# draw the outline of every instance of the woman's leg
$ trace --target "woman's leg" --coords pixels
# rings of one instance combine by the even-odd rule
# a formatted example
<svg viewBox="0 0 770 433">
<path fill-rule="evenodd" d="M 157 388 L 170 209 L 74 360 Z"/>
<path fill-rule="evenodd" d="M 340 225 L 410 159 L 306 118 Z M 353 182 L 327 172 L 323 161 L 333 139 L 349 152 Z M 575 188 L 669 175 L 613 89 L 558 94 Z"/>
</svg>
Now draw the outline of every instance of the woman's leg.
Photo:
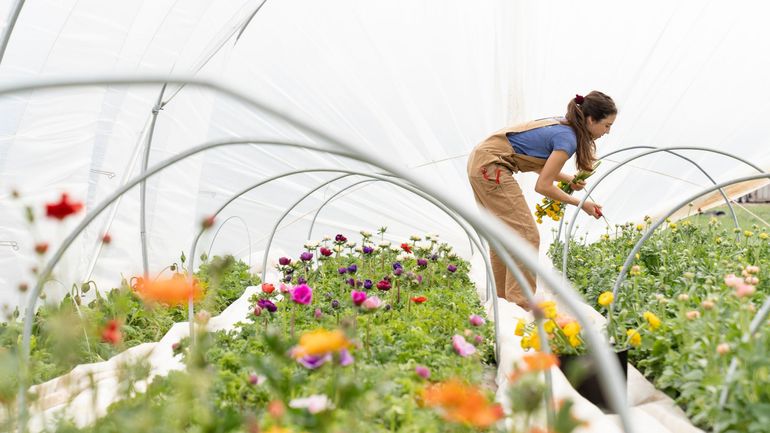
<svg viewBox="0 0 770 433">
<path fill-rule="evenodd" d="M 538 251 L 539 245 L 539 231 L 519 185 L 508 170 L 501 166 L 493 164 L 486 167 L 486 172 L 470 173 L 469 178 L 477 203 L 499 218 L 518 233 Z M 489 251 L 498 295 L 527 309 L 532 309 L 520 286 L 495 251 Z M 536 276 L 524 268 L 520 269 L 534 292 L 536 285 Z"/>
</svg>

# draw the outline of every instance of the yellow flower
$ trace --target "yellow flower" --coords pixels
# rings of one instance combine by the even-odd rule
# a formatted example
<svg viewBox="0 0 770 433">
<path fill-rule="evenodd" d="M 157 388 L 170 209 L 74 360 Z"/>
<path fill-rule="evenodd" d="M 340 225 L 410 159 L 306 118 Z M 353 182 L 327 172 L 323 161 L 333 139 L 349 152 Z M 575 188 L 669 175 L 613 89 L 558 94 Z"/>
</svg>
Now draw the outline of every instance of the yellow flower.
<svg viewBox="0 0 770 433">
<path fill-rule="evenodd" d="M 653 313 L 646 310 L 643 314 L 644 319 L 648 322 L 652 330 L 655 330 L 659 328 L 661 324 L 661 320 Z"/>
<path fill-rule="evenodd" d="M 749 237 L 753 236 L 753 232 L 752 232 L 748 230 L 744 231 L 744 236 Z"/>
<path fill-rule="evenodd" d="M 768 234 L 763 232 L 759 234 L 759 238 L 764 240 L 768 239 Z"/>
<path fill-rule="evenodd" d="M 636 226 L 636 230 L 641 232 L 642 230 L 643 232 L 644 226 L 643 224 L 642 224 L 637 224 Z"/>
<path fill-rule="evenodd" d="M 523 336 L 526 324 L 525 324 L 524 320 L 520 319 L 518 319 L 515 330 L 514 334 L 517 336 Z"/>
<path fill-rule="evenodd" d="M 569 337 L 573 337 L 577 336 L 580 332 L 581 328 L 579 323 L 576 321 L 572 321 L 567 324 L 563 327 L 563 331 L 566 336 Z"/>
<path fill-rule="evenodd" d="M 569 339 L 569 344 L 573 347 L 577 347 L 581 344 L 581 340 L 576 336 L 570 336 Z"/>
<path fill-rule="evenodd" d="M 539 334 L 535 331 L 530 337 L 530 347 L 536 350 L 536 351 L 540 351 L 541 347 L 539 338 Z"/>
<path fill-rule="evenodd" d="M 556 326 L 555 322 L 552 320 L 548 320 L 543 324 L 544 330 L 548 333 L 552 333 L 554 329 Z"/>
<path fill-rule="evenodd" d="M 554 301 L 544 301 L 538 305 L 543 311 L 545 318 L 549 319 L 553 319 L 557 316 L 556 304 Z"/>
<path fill-rule="evenodd" d="M 607 234 L 603 234 L 601 237 L 602 240 L 608 241 L 610 238 L 611 237 Z"/>
<path fill-rule="evenodd" d="M 633 329 L 629 329 L 628 331 L 627 329 L 627 335 L 629 338 L 629 344 L 634 347 L 639 347 L 641 344 L 641 336 L 637 331 Z"/>
<path fill-rule="evenodd" d="M 675 223 L 670 223 L 669 226 L 669 228 L 674 229 L 678 228 L 677 227 L 677 224 Z"/>
<path fill-rule="evenodd" d="M 299 358 L 310 355 L 322 355 L 331 352 L 337 352 L 350 346 L 350 343 L 341 330 L 328 331 L 323 329 L 318 329 L 304 334 L 300 337 L 299 344 L 293 353 L 294 358 Z"/>
<path fill-rule="evenodd" d="M 606 307 L 610 305 L 613 301 L 614 300 L 614 296 L 612 292 L 610 291 L 606 291 L 602 293 L 601 293 L 598 299 L 598 302 L 601 306 Z"/>
</svg>

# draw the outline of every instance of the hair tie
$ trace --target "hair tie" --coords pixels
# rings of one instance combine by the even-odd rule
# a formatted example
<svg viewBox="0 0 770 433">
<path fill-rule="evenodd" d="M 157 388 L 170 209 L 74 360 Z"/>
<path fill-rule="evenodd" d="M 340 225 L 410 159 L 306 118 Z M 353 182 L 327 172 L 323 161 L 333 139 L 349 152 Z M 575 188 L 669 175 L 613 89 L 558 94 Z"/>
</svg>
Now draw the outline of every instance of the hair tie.
<svg viewBox="0 0 770 433">
<path fill-rule="evenodd" d="M 578 94 L 576 94 L 574 99 L 576 103 L 576 104 L 581 105 L 584 101 L 584 97 Z"/>
</svg>

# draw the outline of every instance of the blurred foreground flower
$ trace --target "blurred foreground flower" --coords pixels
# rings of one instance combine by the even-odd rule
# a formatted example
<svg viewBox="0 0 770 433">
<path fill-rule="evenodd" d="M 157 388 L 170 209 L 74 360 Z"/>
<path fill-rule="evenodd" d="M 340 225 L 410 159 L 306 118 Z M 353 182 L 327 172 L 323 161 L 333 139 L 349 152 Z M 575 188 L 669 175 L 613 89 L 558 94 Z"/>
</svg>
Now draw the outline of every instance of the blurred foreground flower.
<svg viewBox="0 0 770 433">
<path fill-rule="evenodd" d="M 135 287 L 137 293 L 144 301 L 154 302 L 171 306 L 177 306 L 186 304 L 191 296 L 195 302 L 202 297 L 202 292 L 196 278 L 189 279 L 181 274 L 176 274 L 170 278 L 147 281 L 142 278 L 138 278 Z"/>
<path fill-rule="evenodd" d="M 479 428 L 488 428 L 505 416 L 501 406 L 490 402 L 477 387 L 466 385 L 458 380 L 454 379 L 449 381 L 435 384 L 425 388 L 422 395 L 425 405 L 436 408 L 444 418 L 449 421 Z"/>
<path fill-rule="evenodd" d="M 299 358 L 311 355 L 324 355 L 333 352 L 338 352 L 351 346 L 350 342 L 341 330 L 328 331 L 323 329 L 319 329 L 305 333 L 301 337 L 298 345 L 292 353 L 295 358 Z"/>
<path fill-rule="evenodd" d="M 67 193 L 62 193 L 61 197 L 59 202 L 48 204 L 46 204 L 46 215 L 51 218 L 62 220 L 68 216 L 77 213 L 83 208 L 83 204 L 79 202 L 72 202 L 70 201 Z"/>
</svg>

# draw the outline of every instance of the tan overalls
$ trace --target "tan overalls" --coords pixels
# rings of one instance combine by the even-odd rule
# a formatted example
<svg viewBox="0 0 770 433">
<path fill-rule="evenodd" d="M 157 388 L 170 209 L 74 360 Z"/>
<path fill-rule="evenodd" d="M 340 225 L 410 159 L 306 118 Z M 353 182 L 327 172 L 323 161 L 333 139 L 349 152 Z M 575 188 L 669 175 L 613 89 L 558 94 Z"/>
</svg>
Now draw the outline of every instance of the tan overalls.
<svg viewBox="0 0 770 433">
<path fill-rule="evenodd" d="M 521 189 L 512 174 L 519 172 L 539 171 L 545 164 L 545 159 L 515 153 L 506 135 L 510 133 L 518 133 L 546 126 L 560 124 L 557 119 L 550 118 L 529 122 L 500 130 L 476 146 L 470 154 L 467 169 L 468 176 L 477 204 L 488 210 L 517 232 L 537 250 L 539 249 L 539 232 L 533 216 L 533 211 L 526 202 Z M 490 250 L 490 258 L 498 295 L 527 309 L 532 309 L 520 286 L 494 250 Z M 536 286 L 536 276 L 523 267 L 522 271 L 534 292 Z"/>
</svg>

